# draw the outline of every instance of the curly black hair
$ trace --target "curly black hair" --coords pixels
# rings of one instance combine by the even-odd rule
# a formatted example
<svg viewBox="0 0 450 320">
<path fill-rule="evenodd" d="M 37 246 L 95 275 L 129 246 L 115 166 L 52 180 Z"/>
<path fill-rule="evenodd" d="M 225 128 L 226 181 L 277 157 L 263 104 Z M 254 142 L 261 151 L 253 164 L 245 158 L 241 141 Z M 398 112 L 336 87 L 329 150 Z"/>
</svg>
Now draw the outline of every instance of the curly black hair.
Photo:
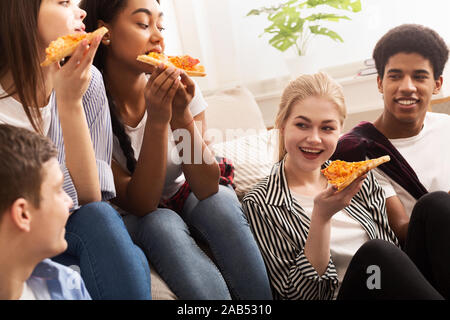
<svg viewBox="0 0 450 320">
<path fill-rule="evenodd" d="M 379 40 L 374 49 L 373 56 L 379 77 L 383 78 L 386 64 L 388 63 L 389 58 L 398 53 L 417 53 L 429 60 L 433 68 L 434 78 L 436 81 L 442 75 L 445 65 L 448 59 L 449 51 L 445 42 L 437 32 L 427 27 L 416 24 L 404 24 L 394 28 L 389 31 Z"/>
</svg>

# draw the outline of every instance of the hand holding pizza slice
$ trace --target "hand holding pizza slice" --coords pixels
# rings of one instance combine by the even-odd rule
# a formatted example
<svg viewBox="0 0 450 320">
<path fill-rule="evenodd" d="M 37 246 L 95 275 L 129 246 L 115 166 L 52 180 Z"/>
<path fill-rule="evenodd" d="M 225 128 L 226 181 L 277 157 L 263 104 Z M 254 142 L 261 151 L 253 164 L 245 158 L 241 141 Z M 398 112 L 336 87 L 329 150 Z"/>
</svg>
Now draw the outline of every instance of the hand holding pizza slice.
<svg viewBox="0 0 450 320">
<path fill-rule="evenodd" d="M 352 183 L 353 181 L 367 173 L 369 171 L 386 162 L 390 161 L 390 156 L 382 156 L 384 157 L 357 162 L 347 162 L 339 160 L 334 161 L 326 168 L 321 171 L 327 179 L 330 184 L 336 186 L 338 192 L 342 190 Z"/>
<path fill-rule="evenodd" d="M 204 66 L 199 64 L 200 60 L 193 58 L 188 55 L 178 56 L 167 56 L 163 53 L 151 52 L 146 55 L 141 55 L 137 57 L 137 60 L 157 67 L 162 63 L 167 67 L 173 67 L 184 70 L 189 76 L 203 77 L 206 76 L 205 70 Z"/>
<path fill-rule="evenodd" d="M 87 33 L 83 34 L 79 33 L 63 36 L 51 42 L 49 46 L 46 50 L 46 58 L 41 64 L 41 66 L 48 66 L 65 58 L 72 55 L 75 51 L 80 42 L 86 39 L 89 43 L 99 35 L 104 36 L 108 32 L 108 28 L 102 27 L 91 33 Z"/>
</svg>

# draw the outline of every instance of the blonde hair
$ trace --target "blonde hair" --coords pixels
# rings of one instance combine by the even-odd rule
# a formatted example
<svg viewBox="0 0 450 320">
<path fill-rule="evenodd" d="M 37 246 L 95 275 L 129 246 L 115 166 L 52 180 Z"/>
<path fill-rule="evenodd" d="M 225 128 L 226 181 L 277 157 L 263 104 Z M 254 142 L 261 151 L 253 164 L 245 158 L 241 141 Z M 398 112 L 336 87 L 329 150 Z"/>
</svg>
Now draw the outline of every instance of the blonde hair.
<svg viewBox="0 0 450 320">
<path fill-rule="evenodd" d="M 290 115 L 292 106 L 300 101 L 310 97 L 321 97 L 329 99 L 333 103 L 335 104 L 339 112 L 341 125 L 343 124 L 347 114 L 344 96 L 342 86 L 325 73 L 321 72 L 314 74 L 305 74 L 290 82 L 286 88 L 284 89 L 275 122 L 275 128 L 279 130 L 279 148 L 278 161 L 282 160 L 286 154 L 286 151 L 284 143 L 284 138 L 280 131 L 284 126 L 286 120 Z"/>
</svg>

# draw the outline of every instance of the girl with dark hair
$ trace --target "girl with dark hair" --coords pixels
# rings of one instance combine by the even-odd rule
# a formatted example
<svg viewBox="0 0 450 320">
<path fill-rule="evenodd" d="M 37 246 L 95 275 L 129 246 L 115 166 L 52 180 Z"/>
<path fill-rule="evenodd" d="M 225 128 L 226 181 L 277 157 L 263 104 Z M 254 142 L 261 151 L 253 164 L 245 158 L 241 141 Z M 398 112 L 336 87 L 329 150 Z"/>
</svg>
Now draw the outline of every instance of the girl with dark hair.
<svg viewBox="0 0 450 320">
<path fill-rule="evenodd" d="M 197 85 L 183 72 L 173 68 L 153 67 L 137 61 L 136 56 L 150 52 L 164 52 L 163 17 L 158 0 L 83 0 L 79 6 L 88 12 L 87 31 L 106 25 L 109 31 L 105 36 L 94 63 L 103 74 L 109 98 L 115 141 L 112 166 L 117 192 L 116 203 L 128 213 L 124 219 L 130 233 L 137 244 L 141 246 L 159 273 L 176 295 L 182 299 L 271 299 L 271 293 L 267 275 L 262 258 L 239 202 L 232 188 L 219 185 L 219 166 L 203 139 L 206 128 L 204 114 L 206 104 Z M 194 235 L 206 241 L 218 266 L 199 248 L 194 240 Z M 183 132 L 183 160 L 179 155 L 173 137 Z M 196 159 L 195 154 L 202 154 L 201 161 L 194 163 Z"/>
<path fill-rule="evenodd" d="M 64 191 L 70 195 L 74 204 L 74 213 L 70 216 L 66 228 L 67 251 L 55 260 L 64 264 L 78 264 L 90 295 L 95 299 L 150 299 L 150 285 L 148 264 L 141 250 L 133 244 L 120 216 L 111 206 L 100 200 L 109 200 L 116 195 L 110 164 L 112 153 L 112 134 L 106 96 L 101 74 L 91 65 L 101 39 L 97 38 L 90 45 L 84 40 L 63 67 L 59 62 L 45 68 L 40 66 L 45 57 L 45 48 L 57 37 L 73 33 L 85 33 L 83 23 L 86 13 L 77 6 L 74 1 L 42 0 L 0 1 L 0 29 L 2 33 L 0 40 L 0 122 L 36 131 L 49 137 L 58 149 L 58 160 L 64 174 Z"/>
</svg>

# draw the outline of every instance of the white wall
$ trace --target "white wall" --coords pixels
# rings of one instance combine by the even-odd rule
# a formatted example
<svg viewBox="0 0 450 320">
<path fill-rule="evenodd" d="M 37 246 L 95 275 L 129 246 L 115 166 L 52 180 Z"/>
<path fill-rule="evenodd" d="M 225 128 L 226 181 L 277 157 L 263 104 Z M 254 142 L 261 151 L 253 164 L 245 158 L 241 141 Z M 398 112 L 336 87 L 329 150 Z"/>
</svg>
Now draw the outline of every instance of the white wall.
<svg viewBox="0 0 450 320">
<path fill-rule="evenodd" d="M 165 13 L 165 34 L 167 46 L 166 52 L 172 54 L 187 53 L 200 58 L 208 70 L 208 77 L 197 81 L 205 91 L 240 84 L 253 85 L 261 81 L 266 81 L 264 86 L 289 76 L 289 70 L 285 61 L 286 57 L 293 56 L 292 52 L 282 54 L 268 44 L 269 36 L 259 37 L 265 27 L 269 25 L 265 16 L 255 17 L 245 17 L 251 9 L 267 5 L 276 5 L 285 0 L 161 0 L 162 9 Z M 449 22 L 450 0 L 361 0 L 363 11 L 357 14 L 348 13 L 352 20 L 335 23 L 329 23 L 329 27 L 340 34 L 344 39 L 345 43 L 337 43 L 327 38 L 317 37 L 309 48 L 309 55 L 313 57 L 313 65 L 317 69 L 363 60 L 371 57 L 373 48 L 378 39 L 391 28 L 403 23 L 419 23 L 435 29 L 450 44 L 450 26 Z M 445 71 L 445 78 L 443 94 L 450 95 L 450 66 Z"/>
<path fill-rule="evenodd" d="M 200 82 L 203 88 L 210 89 L 240 83 L 245 83 L 282 77 L 288 75 L 289 71 L 283 59 L 290 54 L 282 54 L 267 43 L 268 37 L 258 37 L 269 23 L 265 17 L 245 17 L 249 10 L 265 5 L 277 4 L 282 1 L 271 0 L 174 0 L 178 24 L 179 24 L 183 50 L 189 53 L 200 55 L 210 73 L 209 77 Z M 350 14 L 352 20 L 329 24 L 330 28 L 339 33 L 345 41 L 342 45 L 327 38 L 317 37 L 310 47 L 309 55 L 312 55 L 317 69 L 371 58 L 373 48 L 378 39 L 391 28 L 403 23 L 420 23 L 435 29 L 446 41 L 450 43 L 450 29 L 448 23 L 450 8 L 450 0 L 362 0 L 363 11 L 357 14 Z"/>
</svg>

